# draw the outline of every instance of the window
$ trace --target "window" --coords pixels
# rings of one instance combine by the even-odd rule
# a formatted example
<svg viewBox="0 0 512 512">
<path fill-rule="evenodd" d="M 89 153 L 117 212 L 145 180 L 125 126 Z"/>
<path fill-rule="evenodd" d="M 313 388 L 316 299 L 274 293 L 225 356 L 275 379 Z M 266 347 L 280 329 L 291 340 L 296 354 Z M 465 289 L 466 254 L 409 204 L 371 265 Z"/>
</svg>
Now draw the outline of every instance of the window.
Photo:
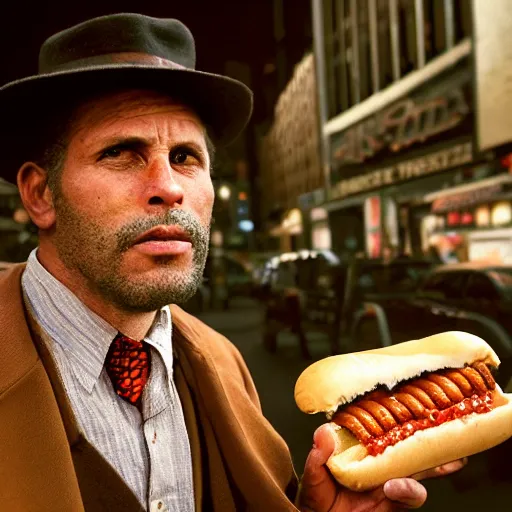
<svg viewBox="0 0 512 512">
<path fill-rule="evenodd" d="M 409 0 L 399 0 L 398 5 L 399 42 L 400 56 L 400 69 L 401 77 L 418 67 L 417 66 L 416 28 L 415 15 L 415 6 L 413 1 Z"/>
<path fill-rule="evenodd" d="M 329 117 L 333 117 L 342 110 L 339 101 L 339 92 L 338 73 L 339 63 L 338 44 L 339 39 L 338 28 L 338 20 L 335 0 L 323 0 L 323 7 L 324 29 L 324 50 L 326 65 L 326 82 L 328 106 L 328 113 Z"/>
<path fill-rule="evenodd" d="M 372 68 L 371 59 L 370 30 L 370 24 L 368 6 L 368 2 L 361 2 L 358 6 L 357 14 L 358 30 L 358 37 L 359 43 L 358 47 L 359 65 L 359 90 L 360 100 L 362 101 L 372 94 L 371 73 Z"/>
<path fill-rule="evenodd" d="M 424 15 L 424 32 L 425 46 L 426 62 L 443 53 L 446 49 L 445 24 L 445 16 L 443 0 L 423 0 L 424 7 L 423 11 Z"/>
<path fill-rule="evenodd" d="M 500 297 L 494 285 L 488 277 L 479 273 L 473 273 L 470 277 L 465 292 L 465 296 L 470 299 L 479 300 L 483 299 L 492 301 L 499 300 Z"/>
<path fill-rule="evenodd" d="M 470 0 L 392 0 L 322 0 L 327 99 L 328 105 L 328 117 L 332 118 L 387 86 L 445 52 L 470 35 L 472 25 Z"/>
<path fill-rule="evenodd" d="M 391 40 L 389 6 L 388 0 L 377 0 L 377 31 L 379 63 L 379 80 L 381 89 L 385 87 L 393 82 Z"/>
<path fill-rule="evenodd" d="M 472 26 L 471 9 L 470 0 L 457 0 L 454 5 L 454 25 L 455 23 L 454 31 L 455 43 L 459 42 L 467 37 L 471 36 L 472 32 Z"/>
</svg>

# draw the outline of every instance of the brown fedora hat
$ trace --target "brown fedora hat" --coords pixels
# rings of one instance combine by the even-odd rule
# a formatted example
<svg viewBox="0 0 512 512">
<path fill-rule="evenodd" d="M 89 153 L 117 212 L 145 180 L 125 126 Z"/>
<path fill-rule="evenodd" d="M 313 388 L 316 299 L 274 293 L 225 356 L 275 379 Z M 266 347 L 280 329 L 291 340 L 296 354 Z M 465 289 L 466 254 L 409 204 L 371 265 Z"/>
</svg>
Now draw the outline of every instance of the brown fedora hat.
<svg viewBox="0 0 512 512">
<path fill-rule="evenodd" d="M 252 91 L 241 82 L 224 76 L 195 70 L 196 59 L 194 39 L 187 27 L 177 19 L 160 19 L 132 13 L 123 13 L 94 18 L 53 35 L 45 41 L 40 50 L 38 74 L 11 82 L 0 88 L 0 115 L 4 128 L 4 138 L 9 148 L 8 155 L 2 158 L 0 176 L 15 183 L 18 167 L 30 156 L 27 149 L 37 144 L 38 137 L 52 119 L 52 115 L 64 106 L 106 90 L 126 89 L 130 88 L 153 89 L 166 93 L 193 108 L 207 127 L 215 144 L 225 145 L 234 140 L 245 127 L 252 113 Z"/>
</svg>

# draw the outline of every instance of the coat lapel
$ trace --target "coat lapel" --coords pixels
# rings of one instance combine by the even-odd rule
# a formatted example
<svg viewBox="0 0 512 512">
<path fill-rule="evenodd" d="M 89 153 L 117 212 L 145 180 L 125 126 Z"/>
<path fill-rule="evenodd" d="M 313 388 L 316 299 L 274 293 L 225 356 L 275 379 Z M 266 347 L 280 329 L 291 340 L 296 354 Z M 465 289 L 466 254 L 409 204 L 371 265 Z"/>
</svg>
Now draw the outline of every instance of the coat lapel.
<svg viewBox="0 0 512 512">
<path fill-rule="evenodd" d="M 27 315 L 32 338 L 45 368 L 54 393 L 65 429 L 77 478 L 84 506 L 86 512 L 121 510 L 128 512 L 140 512 L 144 510 L 135 495 L 116 471 L 110 464 L 87 440 L 80 431 L 75 416 L 59 375 L 53 358 L 48 349 L 49 340 L 46 340 L 47 335 L 40 329 L 33 316 L 29 311 Z"/>
<path fill-rule="evenodd" d="M 0 465 L 0 487 L 1 507 L 14 512 L 43 510 L 79 512 L 94 512 L 117 510 L 140 512 L 141 508 L 136 497 L 113 468 L 81 434 L 52 358 L 42 338 L 43 334 L 30 313 L 26 310 L 21 288 L 21 277 L 25 265 L 17 265 L 4 273 L 0 279 L 0 315 L 2 336 L 0 340 L 0 443 L 2 449 L 2 461 Z"/>
<path fill-rule="evenodd" d="M 234 346 L 223 337 L 198 320 L 184 312 L 176 306 L 172 306 L 173 336 L 173 346 L 178 356 L 176 364 L 180 366 L 187 385 L 192 391 L 198 420 L 204 438 L 207 465 L 204 469 L 205 479 L 209 482 L 213 508 L 216 512 L 248 510 L 297 511 L 291 500 L 295 498 L 297 480 L 293 468 L 289 451 L 285 443 L 262 415 L 257 393 L 249 373 L 241 356 Z"/>
<path fill-rule="evenodd" d="M 195 371 L 183 350 L 177 347 L 183 340 L 180 332 L 174 328 L 173 340 L 175 349 L 175 366 L 174 371 L 178 393 L 181 400 L 190 441 L 192 455 L 194 482 L 196 497 L 196 510 L 202 510 L 212 512 L 234 512 L 243 508 L 237 508 L 234 501 L 234 496 L 226 473 L 226 469 L 210 422 L 201 403 L 192 397 L 197 397 L 197 383 L 194 375 Z"/>
<path fill-rule="evenodd" d="M 5 272 L 0 279 L 0 310 L 1 332 L 0 345 L 0 444 L 2 451 L 0 467 L 0 493 L 2 510 L 16 511 L 27 511 L 46 510 L 79 512 L 84 510 L 66 434 L 56 400 L 47 375 L 32 341 L 26 320 L 21 293 L 20 278 L 25 266 L 19 265 Z"/>
</svg>

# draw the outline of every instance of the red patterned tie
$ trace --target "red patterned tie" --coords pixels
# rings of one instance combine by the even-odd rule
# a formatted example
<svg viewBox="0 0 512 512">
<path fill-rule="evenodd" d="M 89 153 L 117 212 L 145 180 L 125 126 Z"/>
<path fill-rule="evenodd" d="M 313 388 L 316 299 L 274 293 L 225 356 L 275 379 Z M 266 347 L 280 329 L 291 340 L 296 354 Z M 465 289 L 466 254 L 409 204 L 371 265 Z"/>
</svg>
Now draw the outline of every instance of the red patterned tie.
<svg viewBox="0 0 512 512">
<path fill-rule="evenodd" d="M 144 387 L 147 382 L 149 374 L 150 353 L 149 347 L 146 343 L 134 340 L 120 334 L 118 334 L 112 343 L 107 355 L 105 363 L 107 372 L 113 384 L 115 390 L 118 395 L 125 400 L 134 405 L 139 406 Z"/>
</svg>

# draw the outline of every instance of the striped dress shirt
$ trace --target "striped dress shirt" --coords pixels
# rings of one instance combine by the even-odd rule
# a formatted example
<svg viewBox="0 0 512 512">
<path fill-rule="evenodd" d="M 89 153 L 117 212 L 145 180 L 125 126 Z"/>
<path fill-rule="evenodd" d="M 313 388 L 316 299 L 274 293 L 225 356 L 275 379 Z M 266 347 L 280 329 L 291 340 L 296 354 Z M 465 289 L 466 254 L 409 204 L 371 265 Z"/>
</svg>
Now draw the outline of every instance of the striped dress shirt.
<svg viewBox="0 0 512 512">
<path fill-rule="evenodd" d="M 37 321 L 52 342 L 49 349 L 52 354 L 78 423 L 83 435 L 117 471 L 138 498 L 142 507 L 151 512 L 193 512 L 194 500 L 191 453 L 181 403 L 173 380 L 172 325 L 169 307 L 162 308 L 157 314 L 152 327 L 144 340 L 151 346 L 151 367 L 149 379 L 142 397 L 141 411 L 117 396 L 104 367 L 104 361 L 111 343 L 118 331 L 90 310 L 67 288 L 49 273 L 39 262 L 35 250 L 30 254 L 22 280 L 23 290 Z"/>
</svg>

